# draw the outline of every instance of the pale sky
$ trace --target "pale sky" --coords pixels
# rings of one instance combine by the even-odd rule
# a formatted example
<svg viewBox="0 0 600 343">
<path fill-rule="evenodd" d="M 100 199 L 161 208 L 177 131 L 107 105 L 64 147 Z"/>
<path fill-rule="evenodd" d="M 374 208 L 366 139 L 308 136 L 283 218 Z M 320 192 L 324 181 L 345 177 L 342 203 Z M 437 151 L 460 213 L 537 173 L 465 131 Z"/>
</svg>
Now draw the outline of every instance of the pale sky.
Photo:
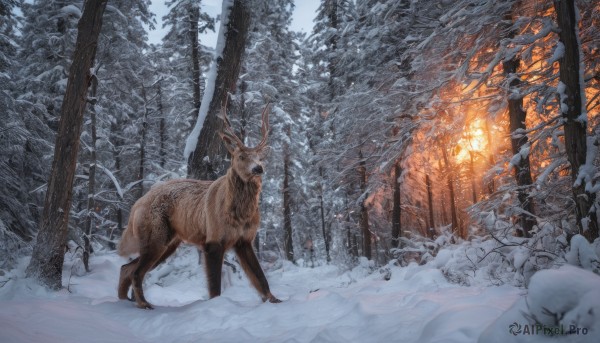
<svg viewBox="0 0 600 343">
<path fill-rule="evenodd" d="M 316 12 L 321 0 L 295 0 L 295 8 L 291 28 L 294 31 L 301 31 L 310 34 L 313 27 L 313 20 L 316 16 Z M 156 14 L 157 25 L 155 30 L 149 32 L 149 42 L 156 44 L 160 43 L 163 36 L 166 34 L 167 28 L 162 29 L 162 17 L 169 11 L 165 4 L 165 0 L 153 0 L 150 6 L 150 10 Z M 221 0 L 201 0 L 201 11 L 206 12 L 212 17 L 216 17 L 221 11 Z M 200 36 L 201 44 L 211 47 L 214 47 L 216 43 L 217 33 L 210 32 Z M 217 22 L 216 29 L 217 31 L 220 25 Z"/>
</svg>

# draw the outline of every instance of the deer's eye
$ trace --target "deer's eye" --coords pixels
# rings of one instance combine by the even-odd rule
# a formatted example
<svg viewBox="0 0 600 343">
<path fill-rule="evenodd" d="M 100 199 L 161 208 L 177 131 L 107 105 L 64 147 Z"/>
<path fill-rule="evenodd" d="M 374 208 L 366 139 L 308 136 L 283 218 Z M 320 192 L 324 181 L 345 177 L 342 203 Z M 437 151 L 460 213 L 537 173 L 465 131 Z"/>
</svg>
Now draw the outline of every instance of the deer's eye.
<svg viewBox="0 0 600 343">
<path fill-rule="evenodd" d="M 244 161 L 245 159 L 246 158 L 242 155 L 240 155 L 239 158 L 240 161 Z"/>
</svg>

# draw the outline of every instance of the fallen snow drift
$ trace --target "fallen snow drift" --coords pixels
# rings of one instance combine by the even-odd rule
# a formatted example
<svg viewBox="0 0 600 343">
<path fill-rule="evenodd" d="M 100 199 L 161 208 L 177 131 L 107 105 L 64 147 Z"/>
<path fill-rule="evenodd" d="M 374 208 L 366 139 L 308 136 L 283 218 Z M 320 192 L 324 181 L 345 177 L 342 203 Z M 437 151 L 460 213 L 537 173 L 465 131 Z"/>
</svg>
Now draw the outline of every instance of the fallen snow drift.
<svg viewBox="0 0 600 343">
<path fill-rule="evenodd" d="M 511 341 L 520 342 L 546 342 L 550 340 L 556 343 L 586 342 L 595 343 L 600 341 L 600 276 L 586 270 L 569 265 L 565 265 L 558 269 L 538 271 L 531 279 L 527 296 L 517 301 L 512 308 L 495 321 L 482 335 L 479 341 L 488 343 L 501 342 L 506 342 L 505 334 L 510 331 L 513 336 Z"/>
<path fill-rule="evenodd" d="M 69 287 L 58 292 L 49 292 L 21 276 L 28 260 L 22 260 L 19 268 L 3 278 L 8 281 L 0 289 L 0 342 L 294 342 L 473 342 L 521 296 L 523 290 L 511 286 L 491 287 L 477 286 L 465 287 L 449 283 L 437 268 L 412 264 L 406 267 L 387 266 L 384 273 L 372 268 L 366 261 L 352 271 L 342 272 L 335 266 L 321 266 L 313 269 L 284 264 L 276 268 L 264 264 L 273 293 L 284 302 L 279 304 L 263 303 L 244 277 L 230 271 L 224 277 L 225 288 L 221 297 L 208 300 L 202 267 L 198 266 L 196 250 L 186 246 L 146 278 L 145 287 L 147 299 L 156 306 L 155 310 L 140 310 L 130 302 L 117 300 L 116 293 L 119 269 L 124 260 L 112 253 L 92 256 L 91 264 L 92 272 L 82 276 L 70 275 L 68 268 L 63 283 Z M 506 326 L 500 337 L 503 342 L 513 339 Z M 384 279 L 389 270 L 390 281 Z"/>
</svg>

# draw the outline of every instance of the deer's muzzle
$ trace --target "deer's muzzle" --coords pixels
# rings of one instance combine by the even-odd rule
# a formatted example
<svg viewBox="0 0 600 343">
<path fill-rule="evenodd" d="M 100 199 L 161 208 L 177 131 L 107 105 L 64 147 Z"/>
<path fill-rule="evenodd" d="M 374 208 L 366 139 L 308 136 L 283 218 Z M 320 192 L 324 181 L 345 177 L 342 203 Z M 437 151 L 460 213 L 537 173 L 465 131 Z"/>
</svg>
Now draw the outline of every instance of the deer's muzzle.
<svg viewBox="0 0 600 343">
<path fill-rule="evenodd" d="M 264 171 L 262 166 L 258 165 L 252 169 L 252 173 L 255 175 L 259 175 L 263 173 Z"/>
</svg>

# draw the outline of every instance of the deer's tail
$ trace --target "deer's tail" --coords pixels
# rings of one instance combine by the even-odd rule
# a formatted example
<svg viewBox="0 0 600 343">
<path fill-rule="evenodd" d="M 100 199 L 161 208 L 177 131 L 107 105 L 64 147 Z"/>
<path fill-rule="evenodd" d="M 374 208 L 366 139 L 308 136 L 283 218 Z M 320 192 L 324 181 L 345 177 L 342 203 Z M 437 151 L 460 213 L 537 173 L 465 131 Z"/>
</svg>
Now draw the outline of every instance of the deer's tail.
<svg viewBox="0 0 600 343">
<path fill-rule="evenodd" d="M 127 229 L 123 233 L 120 241 L 117 248 L 118 254 L 124 257 L 127 257 L 131 255 L 135 254 L 139 252 L 139 239 L 134 236 L 133 228 L 130 221 Z"/>
</svg>

